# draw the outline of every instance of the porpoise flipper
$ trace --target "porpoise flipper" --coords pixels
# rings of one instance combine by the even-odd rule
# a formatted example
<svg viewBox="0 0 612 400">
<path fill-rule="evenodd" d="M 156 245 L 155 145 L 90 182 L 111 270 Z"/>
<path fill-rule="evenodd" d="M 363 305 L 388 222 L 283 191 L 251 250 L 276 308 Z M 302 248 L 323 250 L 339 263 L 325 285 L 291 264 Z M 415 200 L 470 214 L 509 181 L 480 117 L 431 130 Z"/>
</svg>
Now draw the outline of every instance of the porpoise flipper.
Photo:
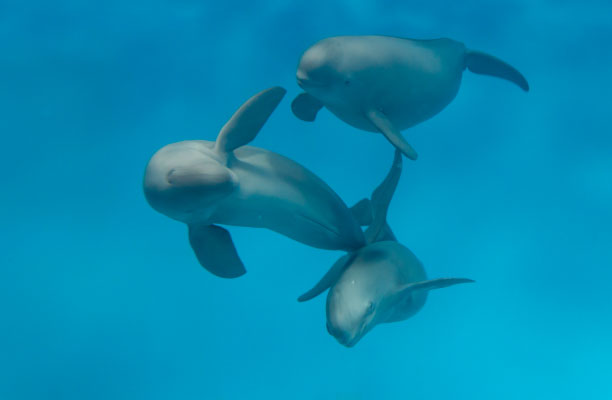
<svg viewBox="0 0 612 400">
<path fill-rule="evenodd" d="M 465 58 L 465 65 L 473 73 L 498 77 L 514 83 L 526 92 L 529 91 L 529 85 L 525 77 L 516 69 L 507 63 L 491 55 L 478 51 L 467 50 Z"/>
<path fill-rule="evenodd" d="M 373 192 L 371 196 L 372 211 L 373 217 L 372 222 L 365 232 L 366 239 L 367 243 L 371 243 L 384 240 L 395 240 L 395 237 L 387 223 L 386 219 L 389 205 L 391 201 L 400 178 L 403 164 L 400 150 L 396 148 L 392 165 L 388 173 L 383 181 Z"/>
<path fill-rule="evenodd" d="M 318 100 L 314 97 L 304 92 L 300 94 L 295 98 L 291 104 L 291 108 L 294 115 L 298 118 L 304 121 L 310 122 L 314 121 L 319 110 L 323 107 L 323 103 Z"/>
<path fill-rule="evenodd" d="M 224 278 L 236 278 L 246 273 L 246 270 L 238 255 L 229 232 L 223 228 L 215 225 L 189 225 L 189 240 L 197 258 L 201 265 L 210 272 L 217 276 Z"/>
<path fill-rule="evenodd" d="M 418 156 L 417 152 L 412 147 L 404 138 L 400 132 L 391 122 L 384 113 L 378 110 L 371 110 L 366 113 L 366 117 L 389 141 L 407 157 L 412 160 L 416 160 Z"/>
<path fill-rule="evenodd" d="M 430 290 L 443 288 L 458 284 L 465 283 L 473 283 L 474 281 L 470 279 L 464 278 L 439 278 L 430 280 L 411 283 L 406 285 L 400 289 L 403 292 L 419 290 L 424 290 L 428 291 Z"/>
<path fill-rule="evenodd" d="M 237 110 L 223 127 L 218 135 L 215 145 L 215 149 L 221 152 L 228 153 L 239 147 L 247 144 L 254 139 L 269 117 L 279 104 L 286 92 L 284 88 L 278 87 L 274 87 L 263 91 L 253 96 L 248 100 Z"/>
<path fill-rule="evenodd" d="M 317 296 L 332 286 L 340 277 L 346 268 L 355 257 L 355 253 L 349 253 L 337 260 L 334 264 L 315 286 L 311 289 L 303 294 L 298 299 L 299 302 L 305 302 Z"/>
</svg>

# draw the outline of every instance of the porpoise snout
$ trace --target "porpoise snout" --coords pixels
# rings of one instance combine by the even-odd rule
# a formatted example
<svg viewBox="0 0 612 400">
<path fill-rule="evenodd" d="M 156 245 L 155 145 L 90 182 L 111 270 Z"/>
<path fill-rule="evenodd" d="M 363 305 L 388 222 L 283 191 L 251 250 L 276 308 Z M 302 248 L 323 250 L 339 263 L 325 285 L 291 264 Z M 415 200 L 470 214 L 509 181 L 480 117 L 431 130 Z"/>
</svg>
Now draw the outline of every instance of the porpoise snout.
<svg viewBox="0 0 612 400">
<path fill-rule="evenodd" d="M 296 77 L 297 83 L 302 89 L 306 90 L 309 88 L 317 88 L 317 87 L 321 88 L 327 86 L 326 84 L 322 82 L 318 82 L 312 79 L 305 73 L 300 70 L 297 71 Z"/>
<path fill-rule="evenodd" d="M 143 186 L 146 199 L 155 210 L 174 219 L 187 223 L 207 218 L 217 202 L 233 193 L 238 184 L 237 176 L 214 156 L 206 146 L 194 141 L 186 141 L 168 145 L 158 151 L 151 159 L 146 168 Z"/>
<path fill-rule="evenodd" d="M 348 332 L 338 329 L 334 329 L 328 322 L 326 325 L 328 331 L 338 342 L 344 346 L 348 347 L 352 347 L 357 343 L 359 339 L 358 335 L 353 335 Z"/>
<path fill-rule="evenodd" d="M 304 85 L 307 80 L 307 77 L 305 73 L 300 69 L 298 69 L 296 74 L 296 78 L 298 85 L 302 88 L 304 88 Z"/>
</svg>

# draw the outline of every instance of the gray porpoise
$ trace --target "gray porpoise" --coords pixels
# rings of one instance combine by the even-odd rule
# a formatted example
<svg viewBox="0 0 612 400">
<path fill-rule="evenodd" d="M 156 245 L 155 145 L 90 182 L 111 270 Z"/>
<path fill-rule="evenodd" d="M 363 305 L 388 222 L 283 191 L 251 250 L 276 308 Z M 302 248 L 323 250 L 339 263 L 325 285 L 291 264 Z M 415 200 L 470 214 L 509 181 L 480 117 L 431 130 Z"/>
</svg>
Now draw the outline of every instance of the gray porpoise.
<svg viewBox="0 0 612 400">
<path fill-rule="evenodd" d="M 294 161 L 270 151 L 245 145 L 255 137 L 284 95 L 285 89 L 275 87 L 255 95 L 244 104 L 223 127 L 216 141 L 192 140 L 169 144 L 155 153 L 147 165 L 144 180 L 144 193 L 149 204 L 159 212 L 188 225 L 190 243 L 201 265 L 217 276 L 228 278 L 238 277 L 246 272 L 228 232 L 217 224 L 262 228 L 267 228 L 310 246 L 323 249 L 351 251 L 364 245 L 365 238 L 351 211 L 334 191 L 321 179 Z"/>
<path fill-rule="evenodd" d="M 386 222 L 387 209 L 401 173 L 401 153 L 396 150 L 393 166 L 386 179 L 373 193 L 370 201 L 364 200 L 360 208 L 364 213 L 372 212 L 372 222 L 366 231 L 367 245 L 340 258 L 327 273 L 311 290 L 300 296 L 299 301 L 310 300 L 329 288 L 326 305 L 327 331 L 344 346 L 352 347 L 367 333 L 378 324 L 402 321 L 416 314 L 424 305 L 430 290 L 473 281 L 465 278 L 443 278 L 428 280 L 422 264 L 410 250 L 398 242 Z M 363 204 L 370 204 L 370 210 Z"/>
<path fill-rule="evenodd" d="M 325 107 L 343 121 L 361 130 L 381 133 L 410 159 L 417 159 L 417 153 L 401 135 L 401 131 L 428 119 L 440 112 L 454 99 L 459 89 L 463 71 L 467 68 L 474 73 L 495 76 L 512 82 L 527 92 L 530 87 L 521 73 L 510 65 L 488 54 L 467 49 L 463 43 L 449 39 L 418 40 L 384 36 L 338 36 L 323 39 L 306 50 L 301 57 L 297 71 L 297 83 L 306 92 L 297 96 L 292 104 L 293 114 L 305 121 L 314 121 L 319 110 Z"/>
</svg>

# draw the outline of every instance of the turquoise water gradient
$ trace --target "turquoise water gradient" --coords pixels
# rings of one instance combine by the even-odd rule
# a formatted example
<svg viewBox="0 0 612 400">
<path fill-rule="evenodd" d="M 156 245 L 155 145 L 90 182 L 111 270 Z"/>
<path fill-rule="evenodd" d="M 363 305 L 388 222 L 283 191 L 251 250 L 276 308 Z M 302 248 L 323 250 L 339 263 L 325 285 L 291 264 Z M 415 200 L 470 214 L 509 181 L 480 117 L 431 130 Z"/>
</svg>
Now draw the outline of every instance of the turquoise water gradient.
<svg viewBox="0 0 612 400">
<path fill-rule="evenodd" d="M 602 1 L 327 1 L 290 2 L 152 1 L 2 0 L 0 4 L 0 115 L 2 190 L 0 201 L 0 399 L 548 399 L 612 399 L 612 135 L 611 130 L 612 4 Z M 409 321 L 375 327 L 354 349 L 342 348 L 325 330 L 324 295 L 301 305 L 295 299 L 319 279 L 342 253 L 312 249 L 264 229 L 229 228 L 249 272 L 238 280 L 221 280 L 201 269 L 189 247 L 185 226 L 153 211 L 144 200 L 141 183 L 147 159 L 162 145 L 185 139 L 213 139 L 234 110 L 251 95 L 274 84 L 288 88 L 288 95 L 252 144 L 292 157 L 325 179 L 349 205 L 368 195 L 385 175 L 394 150 L 383 137 L 354 130 L 324 110 L 314 124 L 302 123 L 291 114 L 290 101 L 299 91 L 294 79 L 298 57 L 308 45 L 329 35 L 374 33 L 419 38 L 450 37 L 509 61 L 527 76 L 532 89 L 527 95 L 507 82 L 466 72 L 457 98 L 442 113 L 405 133 L 420 155 L 418 162 L 407 161 L 388 218 L 398 238 L 423 261 L 430 277 L 463 276 L 478 282 L 432 292 L 423 310 Z"/>
</svg>

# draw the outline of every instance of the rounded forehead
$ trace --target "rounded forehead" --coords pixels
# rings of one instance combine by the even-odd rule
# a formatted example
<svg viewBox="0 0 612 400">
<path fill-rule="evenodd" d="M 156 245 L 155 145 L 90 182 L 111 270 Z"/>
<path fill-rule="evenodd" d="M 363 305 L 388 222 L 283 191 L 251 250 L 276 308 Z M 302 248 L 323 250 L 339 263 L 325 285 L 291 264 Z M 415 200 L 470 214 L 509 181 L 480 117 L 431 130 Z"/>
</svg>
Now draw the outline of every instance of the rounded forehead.
<svg viewBox="0 0 612 400">
<path fill-rule="evenodd" d="M 374 282 L 380 280 L 387 280 L 393 277 L 397 271 L 397 264 L 401 261 L 388 246 L 382 245 L 378 242 L 364 247 L 358 251 L 349 268 L 348 267 L 342 277 L 348 280 L 360 280 L 366 282 Z"/>
<path fill-rule="evenodd" d="M 355 257 L 335 285 L 343 286 L 344 290 L 367 292 L 373 297 L 381 296 L 395 288 L 410 282 L 424 279 L 425 273 L 422 264 L 410 250 L 397 242 L 385 241 L 371 244 L 359 250 Z"/>
<path fill-rule="evenodd" d="M 303 54 L 300 61 L 300 69 L 312 69 L 319 68 L 323 66 L 337 63 L 340 59 L 340 55 L 341 43 L 333 38 L 327 38 L 316 43 L 306 50 Z"/>
<path fill-rule="evenodd" d="M 335 326 L 346 326 L 358 323 L 362 318 L 370 303 L 375 302 L 375 292 L 368 290 L 356 282 L 352 282 L 346 279 L 343 283 L 334 286 L 328 294 L 326 304 L 326 313 L 328 321 Z"/>
<path fill-rule="evenodd" d="M 218 156 L 214 149 L 214 142 L 195 140 L 190 141 L 185 141 L 169 144 L 163 147 L 154 154 L 150 161 L 150 164 L 169 167 L 188 164 L 194 161 L 204 158 L 212 158 L 218 161 Z"/>
<path fill-rule="evenodd" d="M 155 155 L 166 155 L 171 154 L 177 152 L 188 151 L 200 152 L 206 154 L 213 152 L 214 142 L 207 141 L 201 140 L 189 140 L 185 141 L 182 141 L 169 144 L 160 149 Z"/>
<path fill-rule="evenodd" d="M 173 143 L 165 146 L 158 150 L 151 158 L 148 163 L 146 168 L 144 181 L 145 187 L 153 188 L 157 186 L 164 187 L 167 185 L 167 175 L 173 169 L 183 167 L 189 167 L 203 161 L 219 162 L 218 156 L 213 149 L 214 142 L 200 141 L 195 140 Z"/>
<path fill-rule="evenodd" d="M 316 49 L 324 51 L 334 51 L 339 49 L 342 45 L 344 41 L 341 37 L 329 37 L 331 38 L 326 38 L 319 41 L 312 45 L 308 50 L 312 49 Z"/>
<path fill-rule="evenodd" d="M 363 259 L 357 258 L 353 262 L 331 289 L 329 295 L 329 300 L 336 308 L 361 308 L 366 307 L 371 302 L 377 302 L 388 293 L 392 291 L 397 284 L 398 280 L 393 271 L 385 268 L 378 269 L 376 263 L 367 262 L 363 262 Z"/>
</svg>

